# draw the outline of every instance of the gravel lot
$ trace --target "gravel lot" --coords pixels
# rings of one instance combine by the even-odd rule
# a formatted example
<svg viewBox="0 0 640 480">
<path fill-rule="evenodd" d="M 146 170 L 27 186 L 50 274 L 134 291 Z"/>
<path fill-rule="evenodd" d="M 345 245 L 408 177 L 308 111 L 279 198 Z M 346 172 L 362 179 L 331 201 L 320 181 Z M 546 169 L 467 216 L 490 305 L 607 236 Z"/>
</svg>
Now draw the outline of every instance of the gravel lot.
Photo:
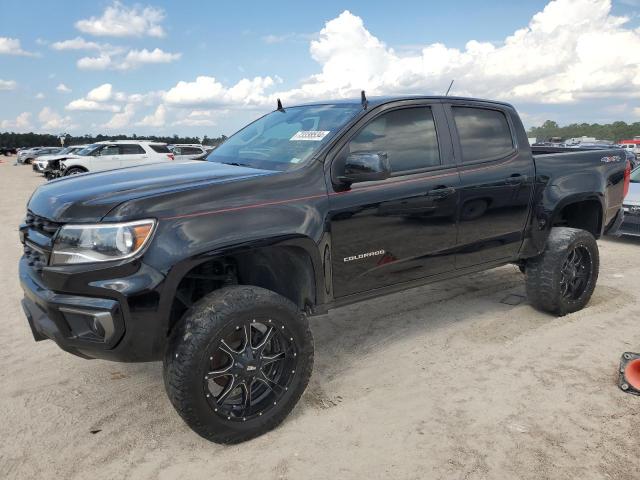
<svg viewBox="0 0 640 480">
<path fill-rule="evenodd" d="M 165 397 L 160 363 L 126 364 L 82 360 L 59 350 L 52 342 L 34 342 L 20 306 L 21 291 L 16 274 L 21 249 L 17 233 L 30 193 L 44 180 L 25 166 L 13 167 L 13 158 L 0 157 L 0 290 L 4 294 L 0 334 L 0 478 L 131 479 L 213 478 L 312 479 L 390 478 L 395 479 L 640 479 L 638 444 L 640 398 L 625 394 L 616 387 L 618 361 L 623 351 L 640 351 L 638 280 L 640 241 L 629 239 L 601 240 L 601 276 L 593 298 L 587 309 L 560 319 L 533 310 L 525 301 L 514 306 L 501 303 L 508 295 L 524 295 L 523 277 L 513 265 L 340 309 L 311 320 L 316 342 L 316 365 L 310 386 L 291 416 L 276 431 L 242 445 L 225 447 L 205 442 L 185 426 Z"/>
</svg>

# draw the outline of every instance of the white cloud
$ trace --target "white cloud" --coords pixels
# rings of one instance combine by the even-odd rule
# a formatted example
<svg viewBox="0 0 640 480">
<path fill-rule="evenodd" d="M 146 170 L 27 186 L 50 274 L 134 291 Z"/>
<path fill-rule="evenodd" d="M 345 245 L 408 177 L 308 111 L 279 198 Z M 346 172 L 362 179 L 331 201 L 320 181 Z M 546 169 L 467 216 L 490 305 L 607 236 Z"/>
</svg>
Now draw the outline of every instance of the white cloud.
<svg viewBox="0 0 640 480">
<path fill-rule="evenodd" d="M 146 49 L 138 50 L 132 49 L 123 57 L 113 57 L 114 52 L 110 53 L 102 52 L 98 57 L 84 57 L 79 59 L 77 63 L 78 68 L 86 70 L 104 70 L 108 69 L 117 70 L 127 70 L 137 68 L 146 64 L 156 64 L 169 63 L 179 59 L 182 53 L 172 53 L 166 52 L 156 47 L 154 50 L 150 51 Z"/>
<path fill-rule="evenodd" d="M 208 127 L 215 126 L 217 123 L 214 118 L 215 114 L 224 114 L 228 113 L 228 110 L 219 110 L 215 112 L 211 110 L 192 110 L 186 117 L 180 118 L 173 123 L 173 125 L 180 125 L 194 127 Z"/>
<path fill-rule="evenodd" d="M 10 129 L 14 131 L 27 131 L 32 129 L 31 120 L 31 112 L 22 112 L 17 116 L 15 120 L 4 120 L 0 121 L 0 129 L 6 130 Z"/>
<path fill-rule="evenodd" d="M 118 112 L 121 110 L 119 106 L 105 103 L 113 99 L 121 101 L 125 99 L 126 95 L 119 93 L 114 93 L 112 85 L 109 83 L 105 83 L 89 91 L 85 97 L 71 101 L 65 108 L 71 111 L 97 111 Z"/>
<path fill-rule="evenodd" d="M 344 97 L 355 96 L 363 88 L 370 94 L 411 93 L 443 93 L 451 79 L 455 79 L 454 94 L 544 103 L 559 103 L 602 96 L 640 96 L 640 62 L 636 59 L 640 46 L 640 31 L 625 28 L 628 19 L 611 15 L 611 0 L 555 0 L 534 16 L 527 27 L 519 29 L 499 44 L 470 40 L 463 49 L 450 48 L 440 43 L 425 45 L 418 54 L 400 55 L 368 31 L 360 18 L 347 11 L 326 23 L 317 40 L 310 42 L 311 57 L 321 65 L 321 71 L 307 80 L 298 88 L 276 94 L 285 100 L 296 101 L 333 96 Z"/>
<path fill-rule="evenodd" d="M 124 59 L 124 62 L 117 67 L 120 69 L 127 69 L 136 67 L 143 64 L 147 64 L 170 63 L 177 60 L 181 57 L 181 53 L 172 53 L 166 52 L 156 47 L 154 50 L 150 51 L 146 49 L 138 50 L 130 50 Z"/>
<path fill-rule="evenodd" d="M 101 53 L 98 57 L 84 57 L 80 58 L 77 62 L 77 68 L 85 70 L 102 70 L 106 69 L 110 67 L 112 63 L 111 56 L 105 53 Z"/>
<path fill-rule="evenodd" d="M 37 99 L 40 100 L 45 98 L 45 97 L 44 93 L 40 92 L 35 95 L 36 100 Z"/>
<path fill-rule="evenodd" d="M 93 101 L 100 102 L 104 102 L 110 100 L 113 94 L 113 89 L 111 84 L 105 83 L 93 89 L 87 94 L 86 98 Z"/>
<path fill-rule="evenodd" d="M 68 116 L 63 117 L 48 107 L 44 107 L 38 114 L 38 118 L 41 123 L 41 129 L 49 132 L 58 133 L 61 131 L 71 130 L 77 127 L 71 123 L 71 118 Z"/>
<path fill-rule="evenodd" d="M 136 111 L 135 105 L 131 104 L 127 104 L 122 112 L 114 115 L 112 117 L 109 121 L 102 125 L 103 128 L 110 130 L 122 129 L 126 128 L 130 125 L 132 118 Z"/>
<path fill-rule="evenodd" d="M 166 115 L 167 111 L 165 106 L 161 104 L 157 108 L 153 113 L 146 116 L 140 121 L 135 124 L 139 126 L 159 127 L 163 127 L 166 122 Z"/>
<path fill-rule="evenodd" d="M 119 112 L 121 108 L 116 105 L 112 105 L 86 99 L 82 98 L 71 101 L 65 108 L 71 111 L 92 111 L 96 112 L 98 111 Z"/>
<path fill-rule="evenodd" d="M 56 88 L 56 90 L 62 93 L 70 93 L 72 90 L 63 83 L 60 83 Z"/>
<path fill-rule="evenodd" d="M 115 0 L 112 5 L 108 6 L 103 13 L 101 17 L 91 17 L 87 19 L 80 20 L 75 23 L 76 28 L 82 32 L 97 36 L 103 36 L 124 37 L 131 36 L 140 37 L 144 36 L 159 37 L 163 37 L 165 33 L 160 23 L 164 20 L 165 14 L 162 9 L 150 6 L 143 7 L 139 6 L 128 7 Z"/>
<path fill-rule="evenodd" d="M 79 36 L 73 39 L 55 42 L 50 45 L 50 48 L 60 51 L 65 50 L 101 50 L 106 46 L 95 42 L 87 41 Z"/>
<path fill-rule="evenodd" d="M 200 76 L 193 82 L 181 81 L 167 92 L 164 97 L 165 101 L 169 104 L 180 106 L 213 105 L 218 104 L 233 104 L 256 105 L 265 103 L 265 90 L 274 85 L 276 81 L 270 77 L 256 77 L 252 79 L 242 79 L 230 88 L 225 87 L 213 77 Z"/>
<path fill-rule="evenodd" d="M 25 56 L 35 56 L 36 54 L 26 51 L 22 49 L 20 40 L 8 37 L 0 37 L 0 54 L 12 55 Z"/>
<path fill-rule="evenodd" d="M 0 79 L 0 90 L 14 90 L 17 86 L 17 85 L 16 81 L 12 80 L 6 80 Z"/>
</svg>

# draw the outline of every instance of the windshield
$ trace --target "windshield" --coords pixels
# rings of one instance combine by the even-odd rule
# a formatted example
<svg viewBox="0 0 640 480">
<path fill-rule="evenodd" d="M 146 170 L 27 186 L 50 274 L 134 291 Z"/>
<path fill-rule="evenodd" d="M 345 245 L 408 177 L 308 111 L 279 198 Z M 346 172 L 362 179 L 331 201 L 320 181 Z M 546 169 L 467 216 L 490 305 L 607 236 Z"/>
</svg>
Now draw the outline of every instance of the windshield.
<svg viewBox="0 0 640 480">
<path fill-rule="evenodd" d="M 630 182 L 635 183 L 640 183 L 640 167 L 638 168 L 637 168 L 631 172 L 630 181 Z"/>
<path fill-rule="evenodd" d="M 341 104 L 339 105 L 321 105 L 294 107 L 272 112 L 252 123 L 228 139 L 208 155 L 207 161 L 271 170 L 288 170 L 310 159 L 330 137 L 358 113 L 363 108 L 359 105 Z"/>
</svg>

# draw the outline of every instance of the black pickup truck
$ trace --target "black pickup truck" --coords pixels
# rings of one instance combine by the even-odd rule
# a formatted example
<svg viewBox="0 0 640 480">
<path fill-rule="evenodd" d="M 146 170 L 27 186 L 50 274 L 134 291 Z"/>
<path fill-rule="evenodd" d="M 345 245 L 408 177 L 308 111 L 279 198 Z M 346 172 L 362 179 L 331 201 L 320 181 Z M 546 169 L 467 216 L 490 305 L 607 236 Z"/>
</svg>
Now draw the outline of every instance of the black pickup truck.
<svg viewBox="0 0 640 480">
<path fill-rule="evenodd" d="M 484 100 L 444 97 L 379 98 L 368 100 L 364 98 L 278 108 L 239 131 L 208 156 L 208 161 L 160 164 L 57 179 L 37 189 L 29 201 L 25 223 L 19 229 L 25 252 L 20 262 L 20 279 L 24 292 L 23 307 L 36 340 L 52 339 L 63 349 L 78 356 L 130 362 L 164 360 L 164 382 L 170 400 L 185 422 L 202 437 L 227 444 L 252 438 L 278 425 L 293 408 L 307 385 L 313 365 L 313 340 L 306 317 L 369 298 L 510 263 L 522 269 L 531 306 L 561 316 L 587 305 L 595 286 L 600 265 L 596 237 L 616 230 L 622 221 L 622 202 L 629 184 L 629 164 L 620 150 L 534 155 L 516 111 L 508 104 Z"/>
</svg>

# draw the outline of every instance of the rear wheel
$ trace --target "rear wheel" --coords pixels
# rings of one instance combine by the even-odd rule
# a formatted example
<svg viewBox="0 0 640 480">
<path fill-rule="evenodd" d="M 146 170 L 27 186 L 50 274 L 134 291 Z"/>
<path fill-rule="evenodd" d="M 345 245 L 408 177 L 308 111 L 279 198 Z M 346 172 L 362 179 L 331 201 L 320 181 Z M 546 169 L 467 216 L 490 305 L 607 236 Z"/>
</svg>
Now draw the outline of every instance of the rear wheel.
<svg viewBox="0 0 640 480">
<path fill-rule="evenodd" d="M 258 287 L 236 286 L 221 289 L 206 296 L 188 311 L 172 333 L 164 362 L 164 377 L 166 390 L 173 405 L 184 420 L 192 429 L 206 439 L 220 443 L 236 443 L 256 437 L 272 429 L 282 422 L 298 401 L 307 385 L 313 365 L 313 343 L 307 320 L 290 301 L 275 293 Z"/>
<path fill-rule="evenodd" d="M 527 261 L 525 273 L 527 294 L 532 305 L 541 310 L 556 314 L 560 316 L 580 310 L 589 302 L 596 285 L 599 269 L 599 252 L 595 238 L 587 231 L 571 228 L 560 227 L 552 229 L 544 252 L 536 258 Z"/>
</svg>

